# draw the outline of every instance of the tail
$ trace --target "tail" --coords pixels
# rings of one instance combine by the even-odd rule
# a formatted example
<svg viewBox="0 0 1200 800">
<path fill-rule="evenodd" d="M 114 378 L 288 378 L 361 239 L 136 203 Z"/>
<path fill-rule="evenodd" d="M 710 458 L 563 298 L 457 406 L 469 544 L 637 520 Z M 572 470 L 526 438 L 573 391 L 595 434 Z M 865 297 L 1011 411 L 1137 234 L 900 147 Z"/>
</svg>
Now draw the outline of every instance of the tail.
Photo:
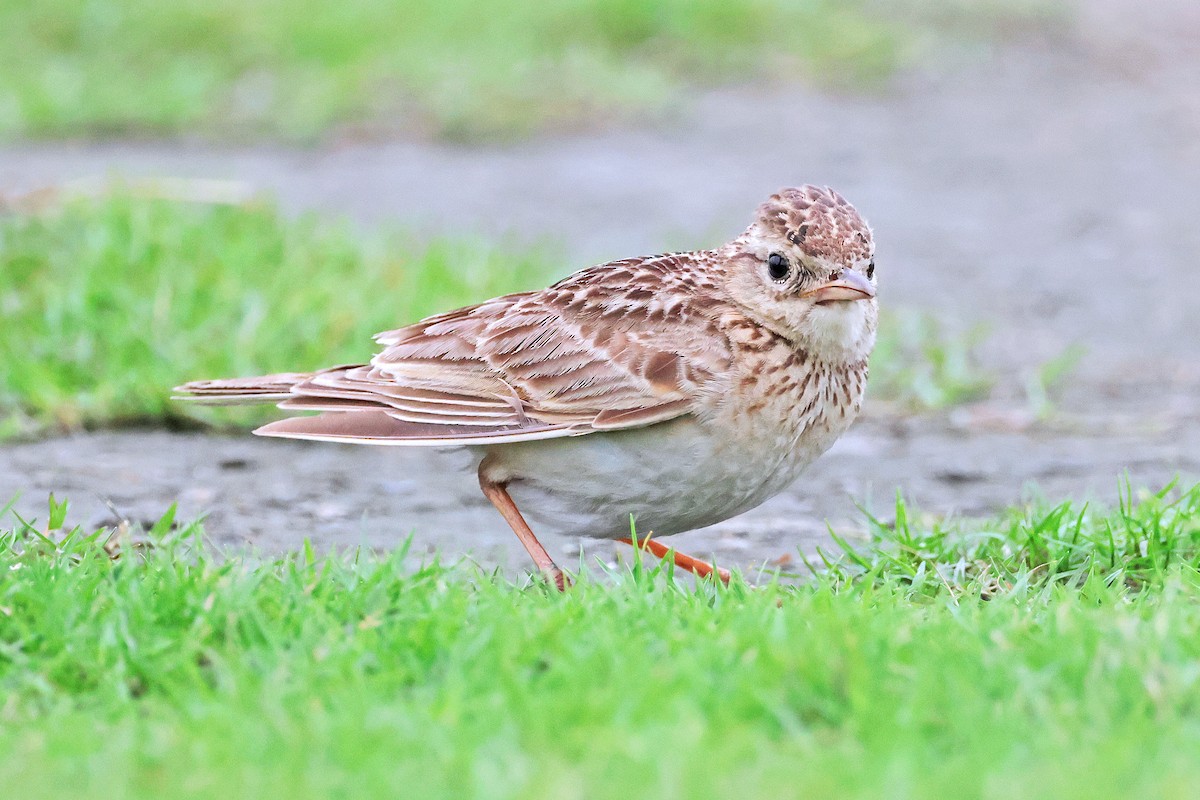
<svg viewBox="0 0 1200 800">
<path fill-rule="evenodd" d="M 174 388 L 172 399 L 187 401 L 199 404 L 221 406 L 277 403 L 290 398 L 293 387 L 313 377 L 314 373 L 280 373 L 269 375 L 241 378 L 193 381 Z"/>
</svg>

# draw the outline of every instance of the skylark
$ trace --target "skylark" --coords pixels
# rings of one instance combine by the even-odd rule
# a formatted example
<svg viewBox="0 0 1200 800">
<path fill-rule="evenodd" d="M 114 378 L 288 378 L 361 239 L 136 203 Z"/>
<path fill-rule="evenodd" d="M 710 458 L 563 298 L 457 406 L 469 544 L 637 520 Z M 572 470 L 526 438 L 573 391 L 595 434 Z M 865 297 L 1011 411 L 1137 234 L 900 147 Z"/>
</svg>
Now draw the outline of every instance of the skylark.
<svg viewBox="0 0 1200 800">
<path fill-rule="evenodd" d="M 784 489 L 849 427 L 862 403 L 877 322 L 873 233 L 854 207 L 833 189 L 810 186 L 781 190 L 761 205 L 750 227 L 717 249 L 625 259 L 584 269 L 543 290 L 509 295 L 431 317 L 376 337 L 381 349 L 369 364 L 335 367 L 315 372 L 187 383 L 177 390 L 187 398 L 216 403 L 276 402 L 284 410 L 319 413 L 282 419 L 255 430 L 258 435 L 377 445 L 465 447 L 474 455 L 480 486 L 542 570 L 561 590 L 568 583 L 525 520 L 562 532 L 628 541 L 631 514 L 639 529 L 658 537 L 706 526 L 749 510 Z M 676 564 L 700 574 L 712 572 L 705 563 L 676 554 Z M 636 543 L 663 557 L 668 549 L 650 539 Z"/>
</svg>

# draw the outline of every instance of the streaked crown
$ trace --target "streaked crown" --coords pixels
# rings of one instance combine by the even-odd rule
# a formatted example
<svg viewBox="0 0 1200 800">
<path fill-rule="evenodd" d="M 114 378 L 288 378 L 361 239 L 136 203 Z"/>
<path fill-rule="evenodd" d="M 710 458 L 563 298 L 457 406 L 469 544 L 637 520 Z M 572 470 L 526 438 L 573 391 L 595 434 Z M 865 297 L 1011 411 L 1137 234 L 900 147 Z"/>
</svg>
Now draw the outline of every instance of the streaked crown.
<svg viewBox="0 0 1200 800">
<path fill-rule="evenodd" d="M 807 256 L 837 265 L 850 266 L 872 258 L 874 247 L 871 229 L 855 208 L 833 188 L 804 185 L 797 188 L 787 188 L 773 195 L 759 207 L 755 225 L 760 226 L 764 234 L 791 242 Z"/>
</svg>

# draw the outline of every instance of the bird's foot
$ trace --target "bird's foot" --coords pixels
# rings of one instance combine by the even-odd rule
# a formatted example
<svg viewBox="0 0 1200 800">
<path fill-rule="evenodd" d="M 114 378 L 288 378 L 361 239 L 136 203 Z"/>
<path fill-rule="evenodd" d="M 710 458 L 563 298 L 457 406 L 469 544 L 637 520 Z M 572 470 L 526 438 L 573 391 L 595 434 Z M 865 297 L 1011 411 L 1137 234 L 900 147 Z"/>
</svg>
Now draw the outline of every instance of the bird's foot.
<svg viewBox="0 0 1200 800">
<path fill-rule="evenodd" d="M 559 592 L 563 592 L 572 585 L 571 580 L 563 570 L 552 564 L 550 569 L 543 569 L 543 573 L 548 580 L 552 583 Z"/>
</svg>

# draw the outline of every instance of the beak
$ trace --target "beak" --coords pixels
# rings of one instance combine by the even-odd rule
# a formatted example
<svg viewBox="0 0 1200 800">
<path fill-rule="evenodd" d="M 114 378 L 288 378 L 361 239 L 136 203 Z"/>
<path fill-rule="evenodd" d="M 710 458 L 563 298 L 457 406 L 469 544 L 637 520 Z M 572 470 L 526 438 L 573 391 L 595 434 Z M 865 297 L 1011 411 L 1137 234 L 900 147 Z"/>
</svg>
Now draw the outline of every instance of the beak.
<svg viewBox="0 0 1200 800">
<path fill-rule="evenodd" d="M 812 297 L 817 305 L 838 301 L 850 301 L 870 299 L 875 297 L 876 293 L 875 289 L 867 279 L 859 272 L 850 270 L 843 270 L 837 279 L 818 286 L 803 293 L 801 297 Z"/>
</svg>

